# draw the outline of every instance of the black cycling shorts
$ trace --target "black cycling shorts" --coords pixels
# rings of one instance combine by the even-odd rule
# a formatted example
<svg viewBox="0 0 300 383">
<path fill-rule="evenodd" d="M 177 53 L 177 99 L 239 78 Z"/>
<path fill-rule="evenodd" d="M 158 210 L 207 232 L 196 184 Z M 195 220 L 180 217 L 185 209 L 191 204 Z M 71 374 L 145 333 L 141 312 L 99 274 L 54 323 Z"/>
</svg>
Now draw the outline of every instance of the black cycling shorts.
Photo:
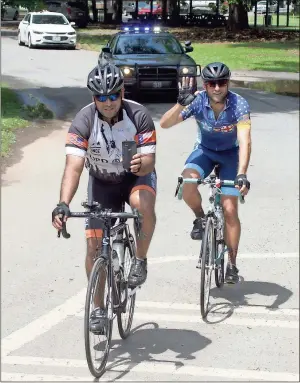
<svg viewBox="0 0 300 383">
<path fill-rule="evenodd" d="M 89 177 L 88 196 L 88 201 L 95 201 L 101 204 L 102 208 L 112 209 L 113 212 L 121 212 L 122 204 L 124 202 L 129 204 L 129 198 L 131 194 L 137 190 L 147 190 L 156 196 L 156 189 L 157 181 L 156 172 L 154 171 L 144 176 L 136 176 L 131 173 L 127 174 L 122 182 L 115 184 L 104 182 L 94 177 Z M 85 222 L 85 228 L 86 238 L 98 237 L 97 238 L 102 237 L 103 229 L 103 222 L 100 220 L 87 218 Z"/>
</svg>

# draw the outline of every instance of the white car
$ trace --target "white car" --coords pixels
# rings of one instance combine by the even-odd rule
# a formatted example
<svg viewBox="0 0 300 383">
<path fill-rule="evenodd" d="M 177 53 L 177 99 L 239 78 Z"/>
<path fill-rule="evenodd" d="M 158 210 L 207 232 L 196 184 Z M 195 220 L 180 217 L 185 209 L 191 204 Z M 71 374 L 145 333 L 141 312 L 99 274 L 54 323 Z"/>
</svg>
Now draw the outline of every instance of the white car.
<svg viewBox="0 0 300 383">
<path fill-rule="evenodd" d="M 266 13 L 266 6 L 267 2 L 263 0 L 264 1 L 261 1 L 257 2 L 257 13 L 262 13 L 260 14 Z M 269 13 L 273 13 L 276 12 L 277 8 L 277 3 L 273 1 L 270 1 L 268 4 Z M 254 8 L 253 6 L 252 11 L 255 12 L 255 7 Z"/>
<path fill-rule="evenodd" d="M 71 26 L 75 25 L 74 21 L 70 23 L 64 15 L 60 13 L 48 12 L 43 11 L 41 12 L 29 12 L 20 23 L 18 29 L 18 41 L 19 45 L 26 45 L 30 48 L 41 46 L 67 46 L 72 49 L 76 49 L 76 30 Z"/>
</svg>

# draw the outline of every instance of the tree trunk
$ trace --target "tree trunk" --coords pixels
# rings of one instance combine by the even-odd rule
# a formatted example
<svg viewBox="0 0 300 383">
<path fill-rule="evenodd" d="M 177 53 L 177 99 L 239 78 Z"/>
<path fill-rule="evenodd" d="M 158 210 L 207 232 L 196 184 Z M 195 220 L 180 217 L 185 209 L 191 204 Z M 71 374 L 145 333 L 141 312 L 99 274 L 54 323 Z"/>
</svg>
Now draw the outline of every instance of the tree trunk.
<svg viewBox="0 0 300 383">
<path fill-rule="evenodd" d="M 171 20 L 170 25 L 174 26 L 178 26 L 180 23 L 180 10 L 178 6 L 178 0 L 170 0 L 170 16 Z"/>
<path fill-rule="evenodd" d="M 115 23 L 117 24 L 121 24 L 122 22 L 122 6 L 123 8 L 122 0 L 115 0 L 113 8 L 114 10 L 114 14 L 113 18 Z"/>
<path fill-rule="evenodd" d="M 98 13 L 96 7 L 96 0 L 92 0 L 92 6 L 93 20 L 94 22 L 98 22 Z"/>
<path fill-rule="evenodd" d="M 243 3 L 239 2 L 240 3 L 230 4 L 229 5 L 229 6 L 228 29 L 232 31 L 247 29 L 249 28 L 248 15 L 247 11 Z"/>
</svg>

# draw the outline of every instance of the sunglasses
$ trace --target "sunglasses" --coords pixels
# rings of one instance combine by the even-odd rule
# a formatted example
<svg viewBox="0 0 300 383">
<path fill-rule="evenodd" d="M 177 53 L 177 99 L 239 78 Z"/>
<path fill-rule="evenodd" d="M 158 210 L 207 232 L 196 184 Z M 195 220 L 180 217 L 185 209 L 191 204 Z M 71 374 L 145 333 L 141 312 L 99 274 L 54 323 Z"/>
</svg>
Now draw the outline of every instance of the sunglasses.
<svg viewBox="0 0 300 383">
<path fill-rule="evenodd" d="M 109 99 L 111 101 L 115 101 L 119 98 L 121 93 L 120 92 L 118 93 L 107 95 L 97 95 L 94 97 L 98 100 L 97 101 L 101 102 L 105 102 Z"/>
<path fill-rule="evenodd" d="M 228 84 L 228 80 L 224 79 L 225 80 L 209 81 L 205 82 L 205 84 L 212 88 L 215 88 L 217 84 L 220 87 L 226 86 Z"/>
</svg>

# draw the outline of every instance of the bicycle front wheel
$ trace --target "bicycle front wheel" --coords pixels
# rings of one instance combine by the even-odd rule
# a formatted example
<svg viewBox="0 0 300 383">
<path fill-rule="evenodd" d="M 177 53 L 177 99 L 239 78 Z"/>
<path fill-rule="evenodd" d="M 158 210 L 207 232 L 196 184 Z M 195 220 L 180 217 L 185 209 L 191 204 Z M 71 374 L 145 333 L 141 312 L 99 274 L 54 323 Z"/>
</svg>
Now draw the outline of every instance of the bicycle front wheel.
<svg viewBox="0 0 300 383">
<path fill-rule="evenodd" d="M 215 283 L 218 288 L 222 287 L 224 283 L 224 255 L 225 245 L 223 241 L 217 244 L 216 253 L 216 257 L 221 257 L 219 265 L 216 265 L 215 268 Z"/>
<path fill-rule="evenodd" d="M 123 277 L 119 283 L 119 291 L 121 304 L 117 316 L 117 318 L 119 333 L 122 339 L 126 339 L 130 332 L 132 324 L 135 306 L 136 292 L 132 293 L 132 289 L 128 289 L 128 277 L 135 254 L 132 252 L 130 247 L 128 243 L 125 243 L 124 250 L 124 256 L 123 273 Z"/>
<path fill-rule="evenodd" d="M 215 237 L 213 219 L 210 217 L 208 217 L 205 228 L 204 235 L 202 243 L 201 252 L 201 269 L 200 292 L 200 303 L 201 315 L 203 319 L 207 316 L 208 310 L 210 291 L 211 283 L 211 277 L 214 266 L 215 252 Z"/>
<path fill-rule="evenodd" d="M 89 280 L 86 297 L 84 325 L 85 345 L 86 357 L 88 366 L 91 373 L 95 378 L 100 378 L 104 372 L 109 354 L 112 333 L 113 321 L 113 305 L 112 282 L 112 273 L 107 261 L 100 257 L 95 261 Z M 90 331 L 90 326 L 91 314 L 97 304 L 102 301 L 103 305 L 107 312 L 107 316 L 103 330 L 98 333 L 94 333 Z"/>
</svg>

